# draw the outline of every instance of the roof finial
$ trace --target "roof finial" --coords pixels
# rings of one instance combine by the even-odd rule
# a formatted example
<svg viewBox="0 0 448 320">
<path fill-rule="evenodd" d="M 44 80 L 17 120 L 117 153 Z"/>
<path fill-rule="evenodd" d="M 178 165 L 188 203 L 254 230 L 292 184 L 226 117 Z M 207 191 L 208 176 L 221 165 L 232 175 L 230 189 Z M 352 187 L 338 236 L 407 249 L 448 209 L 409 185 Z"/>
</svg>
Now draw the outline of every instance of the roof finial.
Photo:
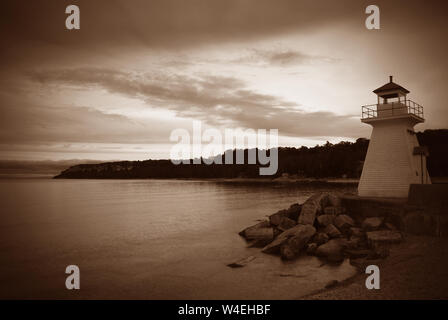
<svg viewBox="0 0 448 320">
<path fill-rule="evenodd" d="M 390 78 L 390 82 L 393 82 L 393 76 L 391 75 L 388 77 Z"/>
</svg>

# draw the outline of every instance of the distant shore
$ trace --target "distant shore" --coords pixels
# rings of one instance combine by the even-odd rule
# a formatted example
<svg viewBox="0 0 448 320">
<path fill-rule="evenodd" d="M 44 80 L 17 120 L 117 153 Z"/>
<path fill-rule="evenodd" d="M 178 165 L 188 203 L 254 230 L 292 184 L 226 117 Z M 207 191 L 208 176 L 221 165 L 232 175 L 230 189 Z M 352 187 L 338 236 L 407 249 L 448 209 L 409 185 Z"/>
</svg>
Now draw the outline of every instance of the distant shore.
<svg viewBox="0 0 448 320">
<path fill-rule="evenodd" d="M 246 183 L 250 184 L 263 183 L 296 184 L 311 185 L 356 185 L 359 183 L 359 179 L 353 178 L 336 178 L 332 177 L 326 178 L 305 178 L 283 177 L 271 178 L 265 177 L 267 178 L 154 178 L 156 180 L 186 180 L 207 181 L 211 181 L 229 183 L 239 183 L 243 184 Z M 50 173 L 46 172 L 44 173 L 0 173 L 0 179 L 52 179 L 59 173 Z M 448 183 L 448 177 L 431 177 L 432 183 Z M 152 178 L 134 178 L 140 180 L 151 180 Z M 64 179 L 89 179 L 87 178 L 61 178 Z M 95 178 L 104 180 L 108 178 Z"/>
<path fill-rule="evenodd" d="M 243 178 L 240 177 L 236 178 L 134 178 L 140 180 L 169 180 L 210 181 L 221 182 L 244 183 L 286 183 L 309 184 L 358 184 L 359 179 L 345 178 L 308 178 L 280 177 L 274 178 L 270 177 L 254 178 Z M 46 172 L 38 173 L 32 172 L 34 173 L 0 173 L 0 179 L 18 179 L 35 178 L 33 179 L 41 178 L 52 179 L 60 173 L 50 172 L 52 173 Z M 61 178 L 64 179 L 87 179 L 85 178 Z M 96 178 L 104 180 L 109 178 Z"/>
</svg>

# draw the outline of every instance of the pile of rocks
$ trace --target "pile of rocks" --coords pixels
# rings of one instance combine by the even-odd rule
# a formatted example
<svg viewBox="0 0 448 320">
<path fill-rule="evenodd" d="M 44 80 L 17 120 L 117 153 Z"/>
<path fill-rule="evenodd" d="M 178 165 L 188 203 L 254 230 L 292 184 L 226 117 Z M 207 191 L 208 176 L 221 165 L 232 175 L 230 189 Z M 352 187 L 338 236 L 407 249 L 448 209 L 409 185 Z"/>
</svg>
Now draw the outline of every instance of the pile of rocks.
<svg viewBox="0 0 448 320">
<path fill-rule="evenodd" d="M 342 206 L 341 195 L 334 193 L 319 193 L 312 196 L 302 204 L 293 204 L 287 209 L 281 210 L 269 216 L 269 220 L 263 221 L 238 233 L 247 240 L 250 246 L 263 247 L 262 252 L 272 254 L 279 254 L 284 260 L 292 260 L 304 253 L 317 256 L 331 262 L 341 262 L 347 257 L 354 261 L 358 259 L 372 259 L 385 258 L 388 254 L 388 245 L 402 241 L 402 235 L 393 224 L 383 217 L 358 217 L 353 213 L 349 212 Z"/>
</svg>

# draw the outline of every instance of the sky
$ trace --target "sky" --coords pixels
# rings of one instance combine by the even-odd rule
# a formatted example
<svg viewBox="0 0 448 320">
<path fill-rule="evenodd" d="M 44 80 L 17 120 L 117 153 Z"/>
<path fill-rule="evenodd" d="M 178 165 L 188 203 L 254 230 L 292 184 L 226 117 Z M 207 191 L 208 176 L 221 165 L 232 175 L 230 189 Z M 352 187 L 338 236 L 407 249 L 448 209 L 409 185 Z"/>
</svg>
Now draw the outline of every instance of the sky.
<svg viewBox="0 0 448 320">
<path fill-rule="evenodd" d="M 0 53 L 0 160 L 57 160 L 80 159 L 109 160 L 135 160 L 168 158 L 174 142 L 168 140 L 172 131 L 181 128 L 192 132 L 193 120 L 201 120 L 204 128 L 279 129 L 279 145 L 299 147 L 369 137 L 372 128 L 360 122 L 361 106 L 377 102 L 373 90 L 389 81 L 389 75 L 394 75 L 394 81 L 412 92 L 407 96 L 424 107 L 426 123 L 417 125 L 416 130 L 448 128 L 447 85 L 448 81 L 447 42 L 448 25 L 444 1 L 389 1 L 207 0 L 114 1 L 110 0 L 81 1 L 5 0 L 0 7 L 0 34 L 2 41 Z M 65 7 L 74 3 L 80 7 L 80 30 L 67 30 Z M 380 9 L 380 30 L 367 30 L 365 7 L 375 3 Z"/>
</svg>

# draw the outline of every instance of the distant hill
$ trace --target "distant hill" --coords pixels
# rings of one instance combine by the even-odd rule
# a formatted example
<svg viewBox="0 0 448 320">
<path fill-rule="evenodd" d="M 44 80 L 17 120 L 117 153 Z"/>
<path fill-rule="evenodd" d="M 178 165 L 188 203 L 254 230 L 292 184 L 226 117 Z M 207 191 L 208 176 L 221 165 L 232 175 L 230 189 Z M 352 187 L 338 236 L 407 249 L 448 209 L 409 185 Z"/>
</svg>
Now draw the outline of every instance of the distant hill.
<svg viewBox="0 0 448 320">
<path fill-rule="evenodd" d="M 31 160 L 27 160 L 23 161 L 19 160 L 0 160 L 0 175 L 3 176 L 28 175 L 46 175 L 53 176 L 59 173 L 68 167 L 73 166 L 77 164 L 84 163 L 98 163 L 101 161 L 90 160 L 74 159 L 72 160 L 58 160 L 54 161 L 46 160 L 35 161 Z"/>
<path fill-rule="evenodd" d="M 241 164 L 226 165 L 186 164 L 175 165 L 169 160 L 146 160 L 144 161 L 125 161 L 96 164 L 82 164 L 73 166 L 61 172 L 56 178 L 84 178 L 107 179 L 157 178 L 161 179 L 178 178 L 254 178 L 267 177 L 259 175 L 259 165 Z M 359 178 L 369 143 L 368 139 L 360 138 L 353 142 L 344 141 L 336 144 L 327 143 L 321 146 L 296 148 L 284 147 L 279 148 L 279 165 L 277 173 L 273 178 L 286 174 L 293 176 L 307 178 Z M 418 133 L 417 137 L 421 145 L 428 146 L 430 154 L 428 161 L 428 171 L 431 176 L 448 176 L 448 130 L 443 129 L 439 130 L 428 130 Z M 246 160 L 248 150 L 244 150 Z M 235 160 L 235 149 L 233 155 Z"/>
</svg>

